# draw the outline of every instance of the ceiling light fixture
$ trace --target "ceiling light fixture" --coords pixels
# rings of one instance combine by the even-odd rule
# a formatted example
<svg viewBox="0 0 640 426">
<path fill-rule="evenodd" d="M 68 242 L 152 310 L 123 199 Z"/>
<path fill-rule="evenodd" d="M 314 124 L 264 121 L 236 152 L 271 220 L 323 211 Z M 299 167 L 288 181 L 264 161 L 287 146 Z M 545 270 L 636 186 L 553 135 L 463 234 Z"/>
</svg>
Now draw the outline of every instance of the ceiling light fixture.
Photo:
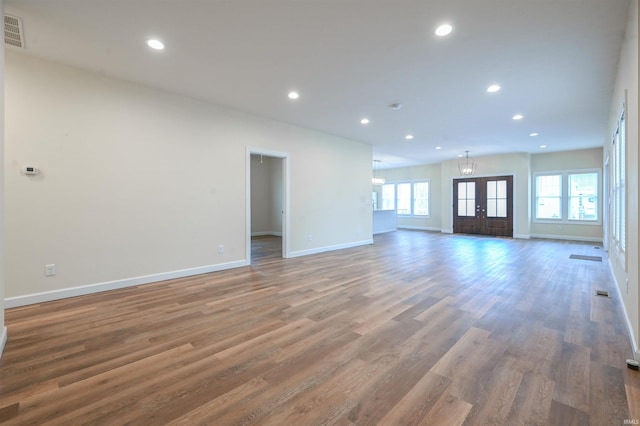
<svg viewBox="0 0 640 426">
<path fill-rule="evenodd" d="M 411 134 L 407 134 L 405 137 L 406 140 L 410 140 L 414 139 L 414 136 Z"/>
<path fill-rule="evenodd" d="M 463 176 L 471 176 L 474 174 L 476 167 L 476 163 L 472 160 L 474 159 L 469 158 L 469 152 L 468 150 L 464 152 L 466 153 L 466 158 L 465 162 L 462 162 L 458 164 L 460 174 Z"/>
<path fill-rule="evenodd" d="M 521 114 L 517 114 L 512 117 L 513 120 L 520 120 L 524 118 L 525 117 Z"/>
<path fill-rule="evenodd" d="M 370 120 L 367 118 L 362 118 L 360 121 L 361 124 L 365 125 L 370 123 Z"/>
<path fill-rule="evenodd" d="M 290 99 L 295 100 L 299 98 L 300 97 L 299 93 L 295 91 L 292 91 L 288 93 L 289 100 Z"/>
<path fill-rule="evenodd" d="M 447 23 L 438 26 L 435 31 L 435 35 L 439 37 L 443 37 L 450 34 L 453 30 L 453 26 Z"/>
<path fill-rule="evenodd" d="M 487 92 L 492 93 L 498 92 L 501 88 L 502 87 L 496 84 L 492 84 L 494 85 L 490 85 L 487 89 L 486 88 Z"/>
<path fill-rule="evenodd" d="M 539 133 L 535 132 L 531 133 L 528 135 L 531 137 L 535 137 L 539 135 Z"/>
<path fill-rule="evenodd" d="M 163 50 L 165 47 L 164 43 L 159 40 L 155 39 L 148 39 L 146 42 L 147 45 L 151 48 L 155 50 Z"/>
<path fill-rule="evenodd" d="M 538 147 L 542 149 L 547 148 L 547 145 L 541 145 Z"/>
<path fill-rule="evenodd" d="M 382 177 L 378 177 L 377 175 L 378 165 L 381 161 L 382 160 L 374 160 L 374 164 L 372 182 L 373 185 L 384 185 L 386 181 L 386 179 Z"/>
<path fill-rule="evenodd" d="M 439 146 L 436 146 L 435 148 L 436 150 L 440 150 L 443 148 Z"/>
</svg>

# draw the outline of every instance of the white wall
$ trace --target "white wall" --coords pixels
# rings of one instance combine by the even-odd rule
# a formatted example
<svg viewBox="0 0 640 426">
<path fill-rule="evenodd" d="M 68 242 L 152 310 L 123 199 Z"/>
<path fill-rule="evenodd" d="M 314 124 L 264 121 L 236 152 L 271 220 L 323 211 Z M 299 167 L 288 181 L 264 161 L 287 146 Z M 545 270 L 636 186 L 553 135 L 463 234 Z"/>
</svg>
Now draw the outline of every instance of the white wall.
<svg viewBox="0 0 640 426">
<path fill-rule="evenodd" d="M 246 264 L 246 151 L 248 146 L 288 153 L 290 161 L 291 252 L 296 255 L 372 242 L 370 204 L 371 146 L 269 120 L 218 106 L 8 51 L 5 74 L 6 94 L 6 285 L 7 305 L 16 305 L 103 289 Z M 31 178 L 21 173 L 21 167 L 29 163 L 41 167 L 41 174 Z M 57 275 L 44 277 L 44 264 L 57 264 Z M 226 252 L 218 254 L 217 245 L 224 244 Z"/>
<path fill-rule="evenodd" d="M 605 161 L 610 155 L 611 143 L 626 95 L 627 155 L 627 179 L 626 183 L 627 191 L 627 239 L 626 262 L 622 260 L 610 241 L 609 261 L 619 289 L 636 347 L 636 354 L 640 357 L 637 345 L 640 340 L 640 293 L 638 283 L 638 265 L 639 261 L 638 238 L 639 234 L 638 205 L 638 190 L 639 186 L 638 169 L 640 158 L 638 147 L 638 119 L 639 115 L 638 104 L 638 68 L 639 54 L 638 31 L 638 0 L 633 0 L 631 4 L 625 38 L 618 67 L 618 73 L 612 99 L 610 119 L 610 138 L 604 142 L 605 150 L 604 157 Z M 627 292 L 627 279 L 629 283 Z"/>
</svg>

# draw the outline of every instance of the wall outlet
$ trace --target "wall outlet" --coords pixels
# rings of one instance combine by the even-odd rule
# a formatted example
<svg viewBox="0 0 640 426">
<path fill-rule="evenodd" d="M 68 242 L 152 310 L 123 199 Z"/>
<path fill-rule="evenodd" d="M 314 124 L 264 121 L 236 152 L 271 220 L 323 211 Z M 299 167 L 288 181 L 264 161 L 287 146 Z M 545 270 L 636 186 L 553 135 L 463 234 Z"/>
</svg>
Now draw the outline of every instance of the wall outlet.
<svg viewBox="0 0 640 426">
<path fill-rule="evenodd" d="M 312 241 L 312 235 L 310 234 L 308 234 L 308 241 Z"/>
<path fill-rule="evenodd" d="M 56 273 L 56 265 L 54 264 L 48 264 L 46 265 L 45 266 L 45 276 L 54 276 Z"/>
<path fill-rule="evenodd" d="M 222 244 L 221 243 L 218 247 L 218 252 L 219 254 L 223 254 L 224 252 L 224 245 Z"/>
</svg>

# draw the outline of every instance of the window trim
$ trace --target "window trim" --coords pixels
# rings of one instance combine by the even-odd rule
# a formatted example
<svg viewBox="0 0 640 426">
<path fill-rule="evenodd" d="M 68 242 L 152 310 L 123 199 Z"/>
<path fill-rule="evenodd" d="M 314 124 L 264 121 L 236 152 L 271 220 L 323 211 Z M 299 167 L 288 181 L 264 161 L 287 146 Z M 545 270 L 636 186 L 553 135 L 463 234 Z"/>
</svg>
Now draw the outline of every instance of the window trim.
<svg viewBox="0 0 640 426">
<path fill-rule="evenodd" d="M 602 168 L 590 168 L 588 169 L 574 169 L 555 171 L 534 172 L 532 182 L 533 186 L 532 195 L 532 222 L 540 224 L 559 224 L 576 225 L 601 226 L 603 222 L 603 205 L 602 201 L 603 193 Z M 587 174 L 593 173 L 597 174 L 597 187 L 598 191 L 597 196 L 597 220 L 578 220 L 569 218 L 569 175 Z M 554 176 L 561 175 L 561 219 L 536 218 L 537 186 L 537 180 L 538 176 Z"/>
<path fill-rule="evenodd" d="M 626 109 L 626 102 L 624 102 L 615 127 L 610 148 L 609 157 L 613 162 L 610 168 L 609 189 L 610 216 L 608 225 L 610 234 L 609 237 L 612 251 L 618 259 L 623 270 L 627 272 L 628 218 L 628 166 L 629 162 L 628 157 L 628 139 Z"/>
</svg>

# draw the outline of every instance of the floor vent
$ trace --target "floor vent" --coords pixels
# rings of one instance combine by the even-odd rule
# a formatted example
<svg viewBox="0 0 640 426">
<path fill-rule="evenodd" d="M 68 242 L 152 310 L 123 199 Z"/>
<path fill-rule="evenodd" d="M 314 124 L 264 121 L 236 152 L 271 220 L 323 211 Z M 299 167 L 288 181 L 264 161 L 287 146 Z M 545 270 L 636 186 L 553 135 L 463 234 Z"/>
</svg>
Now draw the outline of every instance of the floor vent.
<svg viewBox="0 0 640 426">
<path fill-rule="evenodd" d="M 584 255 L 572 254 L 571 256 L 570 254 L 570 259 L 585 260 L 593 261 L 602 262 L 602 257 L 600 256 L 588 256 Z"/>
<path fill-rule="evenodd" d="M 10 15 L 4 15 L 4 36 L 5 44 L 16 47 L 20 48 L 24 48 L 22 20 L 21 18 Z"/>
<path fill-rule="evenodd" d="M 595 295 L 596 293 L 596 296 L 608 297 L 609 298 L 611 297 L 608 291 L 604 290 L 596 290 Z"/>
</svg>

